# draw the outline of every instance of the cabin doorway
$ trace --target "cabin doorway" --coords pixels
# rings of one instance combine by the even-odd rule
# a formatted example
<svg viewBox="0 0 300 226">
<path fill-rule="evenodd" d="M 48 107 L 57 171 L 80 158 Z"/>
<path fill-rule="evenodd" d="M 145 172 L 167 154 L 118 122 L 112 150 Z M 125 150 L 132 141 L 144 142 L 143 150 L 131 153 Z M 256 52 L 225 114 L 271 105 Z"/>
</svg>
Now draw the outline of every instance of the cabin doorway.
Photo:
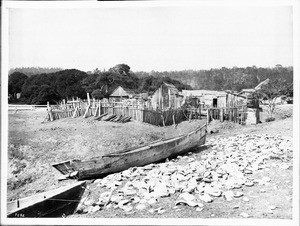
<svg viewBox="0 0 300 226">
<path fill-rule="evenodd" d="M 217 107 L 217 98 L 213 98 L 213 107 Z"/>
</svg>

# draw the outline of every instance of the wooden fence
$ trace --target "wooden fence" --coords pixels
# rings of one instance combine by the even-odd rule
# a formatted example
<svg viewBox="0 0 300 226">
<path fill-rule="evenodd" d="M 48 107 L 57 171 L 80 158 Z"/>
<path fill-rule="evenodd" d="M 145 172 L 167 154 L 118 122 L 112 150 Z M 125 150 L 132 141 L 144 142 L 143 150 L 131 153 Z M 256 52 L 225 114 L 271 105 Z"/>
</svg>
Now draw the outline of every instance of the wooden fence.
<svg viewBox="0 0 300 226">
<path fill-rule="evenodd" d="M 227 107 L 219 108 L 211 108 L 207 109 L 207 121 L 208 123 L 213 120 L 220 120 L 221 122 L 225 121 L 225 120 L 234 122 L 236 123 L 245 124 L 247 117 L 247 107 L 245 106 L 239 106 L 235 107 L 231 107 L 225 108 Z"/>
<path fill-rule="evenodd" d="M 103 103 L 99 101 L 93 101 L 92 103 L 87 101 L 73 101 L 64 104 L 54 105 L 48 106 L 48 113 L 50 121 L 70 117 L 78 117 L 99 116 L 102 114 L 106 113 L 125 116 L 130 116 L 132 120 L 147 123 L 158 126 L 166 126 L 170 125 L 177 124 L 185 120 L 192 119 L 189 117 L 189 111 L 181 109 L 171 109 L 163 111 L 157 111 L 146 109 L 141 106 L 137 105 L 133 105 L 127 106 L 122 104 L 118 102 L 107 103 Z"/>
</svg>

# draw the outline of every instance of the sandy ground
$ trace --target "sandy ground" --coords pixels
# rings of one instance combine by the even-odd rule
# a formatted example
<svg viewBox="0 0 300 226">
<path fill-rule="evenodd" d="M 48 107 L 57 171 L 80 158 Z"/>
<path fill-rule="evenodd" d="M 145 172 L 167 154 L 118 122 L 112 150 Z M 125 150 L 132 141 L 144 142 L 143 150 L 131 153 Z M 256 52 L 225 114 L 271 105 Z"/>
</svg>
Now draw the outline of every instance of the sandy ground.
<svg viewBox="0 0 300 226">
<path fill-rule="evenodd" d="M 162 128 L 142 123 L 132 122 L 121 124 L 117 123 L 96 121 L 91 118 L 68 118 L 55 121 L 42 123 L 46 115 L 46 111 L 39 110 L 35 111 L 22 111 L 9 113 L 8 182 L 7 180 L 8 194 L 7 200 L 11 200 L 32 195 L 38 192 L 46 191 L 73 182 L 69 180 L 60 182 L 56 179 L 61 175 L 50 164 L 74 158 L 86 159 L 117 151 L 135 145 L 139 145 L 162 138 L 173 137 L 191 131 L 199 125 L 205 123 L 205 119 L 201 121 L 183 122 L 176 127 L 172 126 Z M 240 211 L 245 210 L 254 218 L 292 218 L 292 168 L 282 171 L 275 165 L 268 170 L 260 171 L 252 176 L 257 178 L 267 176 L 271 178 L 271 183 L 264 193 L 260 192 L 261 187 L 257 186 L 246 188 L 242 191 L 250 198 L 249 203 L 240 207 Z M 275 121 L 256 125 L 244 126 L 227 122 L 221 123 L 217 121 L 211 122 L 208 128 L 208 140 L 242 134 L 279 134 L 292 137 L 293 126 L 292 105 L 278 107 Z M 77 214 L 70 217 L 181 217 L 230 218 L 241 217 L 233 207 L 239 203 L 233 202 L 229 203 L 219 199 L 210 204 L 208 208 L 200 213 L 192 210 L 189 206 L 177 212 L 173 211 L 170 204 L 175 197 L 168 197 L 163 200 L 166 209 L 171 210 L 159 215 L 154 215 L 147 212 L 141 212 L 129 215 L 118 210 L 102 211 L 90 214 Z M 265 213 L 265 207 L 271 204 L 279 207 L 271 214 Z M 207 148 L 194 154 L 195 158 L 200 157 L 211 149 Z M 219 131 L 210 135 L 210 131 Z M 94 184 L 88 181 L 92 189 Z M 269 160 L 277 163 L 277 160 Z"/>
</svg>

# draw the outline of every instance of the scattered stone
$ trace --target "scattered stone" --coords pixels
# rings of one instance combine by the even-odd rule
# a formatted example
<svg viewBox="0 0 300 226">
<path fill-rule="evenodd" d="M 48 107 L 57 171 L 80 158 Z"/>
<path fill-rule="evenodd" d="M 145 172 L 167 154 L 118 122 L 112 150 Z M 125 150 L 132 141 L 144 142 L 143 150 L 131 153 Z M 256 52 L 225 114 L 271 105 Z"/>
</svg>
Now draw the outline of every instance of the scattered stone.
<svg viewBox="0 0 300 226">
<path fill-rule="evenodd" d="M 239 215 L 245 218 L 248 218 L 249 216 L 249 214 L 242 212 L 244 213 L 242 213 Z"/>
<path fill-rule="evenodd" d="M 187 193 L 183 193 L 179 195 L 179 199 L 180 198 L 186 201 L 191 201 L 195 199 L 196 197 L 194 195 Z"/>
<path fill-rule="evenodd" d="M 243 199 L 244 202 L 249 202 L 250 201 L 249 198 L 245 197 Z"/>
<path fill-rule="evenodd" d="M 268 177 L 263 177 L 262 180 L 266 182 L 270 182 L 272 180 Z"/>
<path fill-rule="evenodd" d="M 255 184 L 251 181 L 246 181 L 245 184 L 245 186 L 250 187 L 254 185 Z"/>
<path fill-rule="evenodd" d="M 235 205 L 234 207 L 233 205 L 233 209 L 238 209 L 239 207 L 239 205 Z"/>
<path fill-rule="evenodd" d="M 292 167 L 292 163 L 284 163 L 292 158 L 291 154 L 293 150 L 292 139 L 284 138 L 280 136 L 240 134 L 239 136 L 214 139 L 208 139 L 207 144 L 211 148 L 209 153 L 201 155 L 199 159 L 194 158 L 193 153 L 189 152 L 187 156 L 179 156 L 175 159 L 157 164 L 150 164 L 143 167 L 133 167 L 120 173 L 111 174 L 104 178 L 95 180 L 94 184 L 99 187 L 111 190 L 116 189 L 116 194 L 110 195 L 111 192 L 102 192 L 97 203 L 92 200 L 85 201 L 83 204 L 87 204 L 83 211 L 89 212 L 93 210 L 100 209 L 106 205 L 106 208 L 122 208 L 127 214 L 132 213 L 133 205 L 135 210 L 142 210 L 158 202 L 158 198 L 168 196 L 180 192 L 176 205 L 187 205 L 193 207 L 198 211 L 203 211 L 203 204 L 200 202 L 212 202 L 214 197 L 218 197 L 223 196 L 225 200 L 231 201 L 244 195 L 242 191 L 231 189 L 242 189 L 244 186 L 249 187 L 254 186 L 257 182 L 261 185 L 266 185 L 271 181 L 270 177 L 264 176 L 259 180 L 255 180 L 249 177 L 252 174 L 261 169 L 270 169 L 270 167 L 276 167 L 284 170 Z M 284 162 L 274 161 L 264 161 L 270 158 L 270 154 L 279 156 Z M 150 209 L 149 212 L 165 212 L 162 208 L 158 210 Z M 249 198 L 243 197 L 243 202 L 249 202 Z M 267 191 L 264 189 L 260 189 L 260 194 Z M 177 164 L 183 160 L 189 163 Z M 236 205 L 232 208 L 236 209 L 240 206 Z M 286 198 L 291 201 L 291 196 Z M 274 209 L 268 208 L 270 211 Z M 176 208 L 176 211 L 181 209 Z M 279 187 L 272 187 L 276 189 Z M 110 200 L 109 204 L 106 203 Z"/>
<path fill-rule="evenodd" d="M 138 210 L 142 210 L 146 209 L 146 205 L 144 204 L 138 204 L 135 208 Z"/>
<path fill-rule="evenodd" d="M 243 192 L 236 192 L 234 195 L 235 198 L 239 198 L 243 196 L 244 195 Z"/>
<path fill-rule="evenodd" d="M 96 205 L 97 206 L 92 206 L 92 208 L 88 211 L 92 213 L 100 210 L 100 206 Z"/>
<path fill-rule="evenodd" d="M 130 200 L 129 199 L 125 199 L 120 201 L 119 200 L 118 207 L 122 209 L 127 208 L 124 206 L 130 202 Z"/>
<path fill-rule="evenodd" d="M 198 196 L 200 200 L 201 200 L 207 203 L 214 201 L 213 200 L 211 196 L 205 193 L 203 194 Z"/>
<path fill-rule="evenodd" d="M 222 193 L 224 194 L 223 195 L 225 199 L 225 200 L 230 201 L 232 201 L 234 196 L 234 193 L 231 191 L 226 191 Z"/>
<path fill-rule="evenodd" d="M 155 198 L 151 198 L 148 202 L 148 204 L 153 205 L 151 204 L 155 204 L 158 200 Z"/>
<path fill-rule="evenodd" d="M 266 211 L 266 212 L 270 214 L 273 214 L 273 211 L 269 209 Z"/>
<path fill-rule="evenodd" d="M 154 209 L 149 209 L 149 212 L 153 214 L 155 212 Z"/>
</svg>

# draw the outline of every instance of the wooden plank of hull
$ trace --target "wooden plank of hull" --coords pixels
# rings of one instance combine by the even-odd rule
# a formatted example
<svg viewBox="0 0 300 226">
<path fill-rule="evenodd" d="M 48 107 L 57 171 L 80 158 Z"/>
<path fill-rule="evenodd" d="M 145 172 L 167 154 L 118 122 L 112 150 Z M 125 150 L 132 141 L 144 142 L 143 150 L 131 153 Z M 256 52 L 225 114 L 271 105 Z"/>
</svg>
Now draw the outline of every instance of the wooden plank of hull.
<svg viewBox="0 0 300 226">
<path fill-rule="evenodd" d="M 98 158 L 94 160 L 82 161 L 84 162 L 76 161 L 70 164 L 71 168 L 79 172 L 77 176 L 79 179 L 83 179 L 100 177 L 106 174 L 118 172 L 135 166 L 143 166 L 151 163 L 158 162 L 170 157 L 186 152 L 190 149 L 194 147 L 202 145 L 205 143 L 206 133 L 206 125 L 188 134 L 175 138 L 157 142 L 150 145 L 139 148 L 129 152 L 116 154 L 115 156 L 111 155 L 111 157 L 105 158 Z"/>
<path fill-rule="evenodd" d="M 7 204 L 7 217 L 11 218 L 26 217 L 36 218 L 39 217 L 61 217 L 65 215 L 73 214 L 76 209 L 85 190 L 86 182 L 78 182 L 74 184 L 50 191 L 41 193 L 33 196 L 13 201 Z"/>
</svg>

